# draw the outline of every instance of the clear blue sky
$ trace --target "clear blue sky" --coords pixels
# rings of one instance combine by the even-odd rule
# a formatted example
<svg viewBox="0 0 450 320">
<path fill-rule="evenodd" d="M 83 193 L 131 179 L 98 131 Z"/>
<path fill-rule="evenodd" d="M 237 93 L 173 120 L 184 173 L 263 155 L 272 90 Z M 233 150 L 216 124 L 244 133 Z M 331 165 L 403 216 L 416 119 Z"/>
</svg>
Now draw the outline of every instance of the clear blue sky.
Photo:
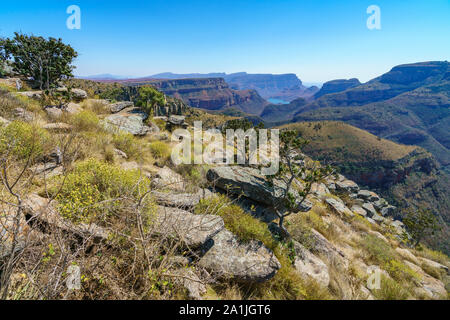
<svg viewBox="0 0 450 320">
<path fill-rule="evenodd" d="M 399 64 L 430 60 L 450 60 L 450 0 L 400 0 L 344 0 L 338 1 L 316 0 L 266 0 L 191 0 L 153 0 L 141 1 L 127 0 L 115 1 L 99 0 L 95 1 L 79 0 L 9 1 L 3 0 L 0 9 L 0 36 L 10 36 L 16 31 L 38 35 L 61 37 L 79 52 L 79 57 L 76 61 L 76 75 L 88 75 L 108 73 L 132 76 L 143 76 L 169 71 L 177 73 L 206 72 L 295 73 L 305 82 L 323 82 L 331 79 L 357 77 L 362 81 L 366 81 L 387 71 L 392 67 Z M 81 8 L 82 30 L 67 30 L 66 25 L 66 7 L 75 4 Z M 367 30 L 367 7 L 374 4 L 381 8 L 381 30 Z"/>
</svg>

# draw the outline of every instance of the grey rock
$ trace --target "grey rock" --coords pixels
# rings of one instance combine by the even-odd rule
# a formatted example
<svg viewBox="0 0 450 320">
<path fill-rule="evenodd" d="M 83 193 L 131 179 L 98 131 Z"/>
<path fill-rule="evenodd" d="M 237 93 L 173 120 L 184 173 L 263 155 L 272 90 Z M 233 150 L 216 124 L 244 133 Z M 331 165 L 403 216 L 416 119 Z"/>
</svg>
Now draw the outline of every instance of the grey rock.
<svg viewBox="0 0 450 320">
<path fill-rule="evenodd" d="M 73 128 L 74 127 L 66 123 L 49 123 L 44 125 L 43 124 L 43 128 L 49 131 L 57 133 L 62 133 L 71 131 Z"/>
<path fill-rule="evenodd" d="M 382 216 L 395 216 L 396 210 L 397 208 L 393 206 L 389 205 L 390 206 L 383 207 L 380 212 Z"/>
<path fill-rule="evenodd" d="M 314 229 L 311 229 L 311 240 L 313 241 L 312 250 L 311 248 L 312 253 L 317 254 L 327 260 L 327 264 L 334 263 L 340 268 L 345 269 L 348 267 L 349 261 L 344 252 L 336 247 L 324 237 L 324 236 Z"/>
<path fill-rule="evenodd" d="M 238 195 L 243 195 L 246 197 L 255 201 L 271 207 L 277 204 L 283 195 L 283 188 L 285 185 L 283 181 L 275 179 L 273 185 L 269 184 L 264 175 L 261 175 L 259 170 L 253 168 L 236 166 L 219 166 L 209 170 L 207 174 L 207 179 L 217 187 L 228 192 Z M 299 211 L 308 211 L 312 208 L 312 204 L 310 201 L 302 199 L 295 190 L 291 190 L 296 200 L 296 206 Z"/>
<path fill-rule="evenodd" d="M 371 191 L 367 190 L 360 190 L 357 195 L 358 197 L 359 198 L 364 199 L 364 200 L 372 202 L 377 201 L 380 199 L 379 196 L 375 193 Z"/>
<path fill-rule="evenodd" d="M 10 121 L 2 117 L 0 117 L 0 126 L 6 126 L 10 124 Z"/>
<path fill-rule="evenodd" d="M 341 201 L 339 201 L 333 198 L 328 198 L 324 201 L 329 205 L 330 205 L 333 210 L 340 215 L 345 216 L 354 216 L 353 212 Z"/>
<path fill-rule="evenodd" d="M 389 205 L 385 199 L 381 198 L 379 200 L 375 201 L 372 202 L 372 203 L 376 210 L 381 211 L 381 210 Z"/>
<path fill-rule="evenodd" d="M 209 241 L 207 247 L 209 249 L 205 254 L 198 262 L 198 266 L 204 268 L 214 276 L 221 278 L 230 278 L 238 281 L 247 282 L 262 282 L 271 279 L 281 267 L 281 265 L 272 251 L 265 247 L 262 242 L 253 240 L 244 243 L 238 240 L 238 238 L 229 231 L 225 229 L 220 232 Z"/>
<path fill-rule="evenodd" d="M 213 215 L 195 215 L 187 211 L 171 207 L 158 206 L 155 220 L 152 225 L 151 229 L 151 233 L 159 236 L 174 237 L 178 239 L 187 246 L 193 248 L 198 248 L 202 246 L 215 235 L 224 229 L 224 222 L 221 217 Z"/>
<path fill-rule="evenodd" d="M 145 135 L 152 130 L 146 125 L 144 123 L 146 116 L 136 113 L 133 114 L 117 114 L 111 115 L 105 118 L 105 122 L 104 122 L 106 129 L 109 129 L 113 131 L 119 130 L 125 131 L 137 136 L 141 136 Z"/>
<path fill-rule="evenodd" d="M 175 115 L 171 115 L 168 120 L 168 122 L 174 125 L 176 125 L 181 126 L 185 121 L 185 116 Z"/>
<path fill-rule="evenodd" d="M 70 102 L 64 108 L 64 112 L 65 112 L 72 115 L 80 113 L 83 110 L 82 107 L 78 104 Z"/>
<path fill-rule="evenodd" d="M 364 203 L 362 206 L 363 209 L 366 210 L 367 214 L 368 217 L 372 218 L 373 215 L 377 214 L 376 210 L 375 209 L 371 203 Z"/>
<path fill-rule="evenodd" d="M 375 222 L 376 222 L 380 224 L 385 221 L 385 218 L 380 215 L 376 213 L 371 217 Z"/>
<path fill-rule="evenodd" d="M 359 215 L 364 216 L 368 215 L 367 214 L 366 210 L 364 210 L 361 206 L 355 205 L 354 204 L 351 208 L 351 210 Z"/>
<path fill-rule="evenodd" d="M 63 114 L 63 110 L 55 106 L 48 106 L 44 108 L 44 109 L 50 119 L 55 120 L 60 118 Z"/>
<path fill-rule="evenodd" d="M 303 276 L 306 276 L 311 278 L 318 282 L 322 286 L 326 287 L 329 285 L 330 281 L 329 271 L 327 265 L 321 260 L 310 252 L 301 244 L 294 240 L 294 248 L 296 255 L 294 263 L 294 266 L 299 273 Z"/>
<path fill-rule="evenodd" d="M 30 122 L 34 120 L 34 114 L 22 108 L 18 107 L 19 108 L 15 108 L 13 111 L 14 118 L 27 122 Z"/>
<path fill-rule="evenodd" d="M 110 112 L 113 113 L 117 113 L 127 108 L 135 106 L 134 105 L 134 103 L 130 101 L 120 101 L 122 102 L 113 103 L 109 105 Z"/>
<path fill-rule="evenodd" d="M 157 203 L 163 206 L 175 207 L 187 210 L 189 210 L 196 206 L 200 201 L 201 199 L 210 197 L 214 194 L 212 192 L 206 189 L 203 189 L 198 192 L 194 194 L 188 193 L 183 193 L 179 194 L 175 193 L 157 192 L 157 191 L 152 192 L 152 195 L 155 199 Z"/>
<path fill-rule="evenodd" d="M 340 192 L 352 193 L 356 193 L 359 191 L 359 187 L 354 181 L 348 180 L 343 180 L 341 181 L 337 181 L 335 182 L 336 190 Z"/>
<path fill-rule="evenodd" d="M 185 191 L 185 185 L 184 180 L 182 176 L 166 166 L 157 171 L 156 177 L 152 180 L 153 187 L 160 189 L 169 189 L 177 191 Z"/>
<path fill-rule="evenodd" d="M 41 91 L 26 91 L 22 92 L 17 92 L 16 94 L 27 97 L 32 99 L 39 100 L 43 97 L 42 96 L 43 92 Z"/>
<path fill-rule="evenodd" d="M 88 98 L 86 91 L 77 88 L 73 88 L 72 90 L 71 88 L 71 92 L 73 99 L 80 101 Z"/>
</svg>

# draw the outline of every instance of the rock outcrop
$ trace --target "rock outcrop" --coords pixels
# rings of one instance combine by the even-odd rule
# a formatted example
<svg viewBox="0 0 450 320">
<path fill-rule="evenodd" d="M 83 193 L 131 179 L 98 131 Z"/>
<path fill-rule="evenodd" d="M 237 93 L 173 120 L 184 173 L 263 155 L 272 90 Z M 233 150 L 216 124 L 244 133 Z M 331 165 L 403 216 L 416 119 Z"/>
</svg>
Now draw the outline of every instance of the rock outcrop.
<svg viewBox="0 0 450 320">
<path fill-rule="evenodd" d="M 198 261 L 198 266 L 204 268 L 213 275 L 220 278 L 231 279 L 244 282 L 262 282 L 271 279 L 281 267 L 280 263 L 272 252 L 259 241 L 252 240 L 248 242 L 244 243 L 238 240 L 237 237 L 227 230 L 223 230 L 209 240 L 206 247 L 207 250 L 203 257 Z"/>
<path fill-rule="evenodd" d="M 209 170 L 207 174 L 207 178 L 214 186 L 238 196 L 243 195 L 248 198 L 270 207 L 277 205 L 283 194 L 284 181 L 275 179 L 271 185 L 264 176 L 260 174 L 259 170 L 247 167 L 233 166 L 219 166 Z M 293 188 L 292 192 L 296 200 L 297 209 L 300 211 L 309 211 L 313 205 L 307 199 L 303 200 Z"/>
</svg>

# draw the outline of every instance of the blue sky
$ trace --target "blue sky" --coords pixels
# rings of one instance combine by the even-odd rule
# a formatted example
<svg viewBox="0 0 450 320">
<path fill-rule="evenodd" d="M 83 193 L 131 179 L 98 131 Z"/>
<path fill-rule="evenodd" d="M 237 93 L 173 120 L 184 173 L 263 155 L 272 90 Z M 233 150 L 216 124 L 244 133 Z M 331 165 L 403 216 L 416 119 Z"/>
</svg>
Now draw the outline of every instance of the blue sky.
<svg viewBox="0 0 450 320">
<path fill-rule="evenodd" d="M 0 36 L 10 36 L 16 31 L 38 35 L 61 37 L 80 53 L 76 63 L 76 75 L 88 75 L 108 73 L 132 76 L 145 76 L 168 71 L 179 73 L 205 72 L 295 73 L 305 82 L 323 82 L 331 79 L 356 77 L 365 82 L 387 71 L 399 64 L 431 60 L 450 60 L 450 0 L 407 1 L 393 0 L 344 0 L 338 1 L 316 0 L 266 0 L 193 0 L 178 1 L 173 0 L 121 1 L 54 0 L 34 1 L 22 0 L 18 1 L 2 1 L 0 8 Z M 78 5 L 81 9 L 81 30 L 69 30 L 66 26 L 66 8 L 70 5 Z M 381 30 L 370 30 L 366 27 L 367 7 L 374 4 L 381 8 Z"/>
</svg>

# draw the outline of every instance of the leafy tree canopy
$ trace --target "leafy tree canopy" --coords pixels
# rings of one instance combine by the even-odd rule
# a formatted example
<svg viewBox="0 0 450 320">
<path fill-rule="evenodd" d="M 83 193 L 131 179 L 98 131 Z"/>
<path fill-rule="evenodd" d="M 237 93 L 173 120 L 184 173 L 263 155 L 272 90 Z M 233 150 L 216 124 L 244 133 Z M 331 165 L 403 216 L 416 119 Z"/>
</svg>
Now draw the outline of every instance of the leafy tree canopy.
<svg viewBox="0 0 450 320">
<path fill-rule="evenodd" d="M 0 60 L 4 62 L 12 57 L 12 64 L 13 70 L 21 75 L 33 79 L 39 86 L 41 90 L 45 89 L 48 90 L 57 86 L 57 82 L 64 79 L 73 77 L 72 73 L 75 67 L 72 65 L 73 59 L 78 56 L 77 52 L 69 45 L 63 43 L 62 39 L 38 37 L 15 33 L 14 38 L 0 39 Z"/>
</svg>

